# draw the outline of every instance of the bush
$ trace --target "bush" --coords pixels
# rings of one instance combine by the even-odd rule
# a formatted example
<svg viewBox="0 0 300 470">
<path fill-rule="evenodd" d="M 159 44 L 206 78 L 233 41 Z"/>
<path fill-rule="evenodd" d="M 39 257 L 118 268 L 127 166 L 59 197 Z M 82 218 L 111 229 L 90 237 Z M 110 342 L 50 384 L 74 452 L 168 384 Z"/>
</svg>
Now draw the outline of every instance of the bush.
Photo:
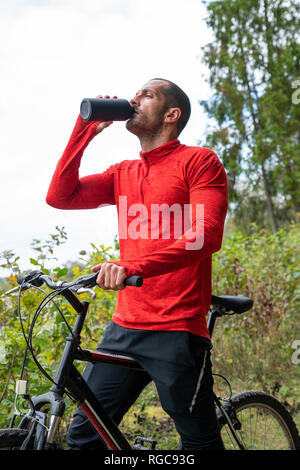
<svg viewBox="0 0 300 470">
<path fill-rule="evenodd" d="M 17 276 L 21 274 L 18 263 L 19 259 L 12 251 L 6 251 L 1 254 L 2 263 L 1 268 L 11 269 L 11 275 L 1 283 L 0 288 L 0 413 L 0 428 L 8 426 L 13 413 L 15 396 L 15 381 L 19 379 L 26 343 L 23 336 L 18 313 L 18 294 L 2 297 L 1 294 L 16 286 Z M 34 240 L 32 246 L 38 256 L 30 259 L 33 269 L 40 270 L 57 280 L 62 279 L 71 279 L 87 273 L 91 272 L 91 266 L 110 260 L 116 259 L 114 251 L 111 247 L 105 248 L 102 244 L 99 248 L 92 244 L 92 254 L 81 252 L 81 256 L 86 256 L 75 265 L 71 267 L 55 267 L 50 270 L 45 265 L 55 260 L 54 253 L 55 247 L 63 243 L 66 238 L 64 230 L 57 227 L 55 234 L 51 234 L 49 239 L 45 242 Z M 49 303 L 41 312 L 34 327 L 33 346 L 34 353 L 46 372 L 53 378 L 62 353 L 65 338 L 70 333 L 60 314 L 53 303 Z M 106 325 L 109 321 L 115 308 L 116 297 L 115 292 L 97 289 L 97 298 L 91 299 L 90 294 L 81 294 L 81 300 L 88 300 L 90 304 L 88 319 L 82 333 L 82 347 L 96 348 Z M 45 292 L 35 289 L 30 289 L 22 293 L 20 306 L 22 323 L 27 336 L 35 311 L 45 296 Z M 29 354 L 24 368 L 23 379 L 29 379 L 30 395 L 39 394 L 48 391 L 50 383 L 41 372 Z M 74 311 L 67 301 L 60 297 L 56 301 L 63 312 L 65 318 L 71 326 L 75 318 Z"/>
<path fill-rule="evenodd" d="M 217 295 L 246 295 L 254 300 L 254 307 L 247 314 L 223 317 L 217 323 L 214 341 L 213 357 L 215 370 L 227 376 L 233 381 L 236 392 L 246 388 L 257 388 L 276 394 L 290 405 L 291 410 L 299 408 L 299 365 L 293 363 L 292 356 L 295 351 L 292 347 L 294 341 L 300 339 L 299 304 L 300 297 L 299 280 L 300 276 L 299 265 L 299 225 L 292 225 L 289 230 L 281 230 L 273 235 L 264 231 L 258 233 L 255 226 L 252 227 L 253 235 L 245 236 L 240 233 L 233 233 L 224 240 L 222 250 L 213 256 L 213 292 Z"/>
</svg>

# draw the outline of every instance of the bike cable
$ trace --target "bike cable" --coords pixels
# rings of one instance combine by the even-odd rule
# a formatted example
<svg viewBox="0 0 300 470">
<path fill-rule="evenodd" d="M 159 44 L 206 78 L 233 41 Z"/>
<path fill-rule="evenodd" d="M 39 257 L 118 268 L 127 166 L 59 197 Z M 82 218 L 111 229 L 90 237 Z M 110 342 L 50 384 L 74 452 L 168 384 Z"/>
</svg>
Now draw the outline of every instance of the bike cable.
<svg viewBox="0 0 300 470">
<path fill-rule="evenodd" d="M 32 340 L 33 334 L 33 330 L 38 317 L 43 309 L 45 308 L 48 303 L 52 302 L 57 310 L 61 316 L 65 324 L 74 340 L 78 343 L 77 346 L 81 350 L 80 344 L 79 344 L 74 335 L 70 326 L 67 321 L 65 316 L 57 304 L 54 300 L 54 297 L 58 296 L 65 290 L 68 288 L 63 287 L 56 290 L 47 294 L 44 290 L 37 286 L 32 286 L 45 294 L 45 296 L 37 307 L 30 325 L 28 336 L 26 335 L 21 314 L 21 309 L 20 300 L 22 289 L 23 281 L 19 289 L 18 303 L 18 308 L 19 318 L 23 335 L 25 340 L 26 344 L 20 376 L 20 381 L 24 374 L 25 366 L 28 353 L 29 350 L 34 361 L 38 368 L 45 377 L 51 382 L 55 385 L 57 385 L 52 377 L 51 377 L 38 360 L 34 352 L 33 347 Z M 64 390 L 68 397 L 73 400 L 71 395 L 65 390 Z"/>
</svg>

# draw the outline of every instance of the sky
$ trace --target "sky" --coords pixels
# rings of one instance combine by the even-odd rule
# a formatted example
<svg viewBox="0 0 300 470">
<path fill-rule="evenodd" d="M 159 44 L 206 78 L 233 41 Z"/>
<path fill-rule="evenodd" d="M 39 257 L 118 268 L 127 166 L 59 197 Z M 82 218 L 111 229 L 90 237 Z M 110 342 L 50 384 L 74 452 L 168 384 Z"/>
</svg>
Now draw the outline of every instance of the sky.
<svg viewBox="0 0 300 470">
<path fill-rule="evenodd" d="M 55 230 L 55 226 L 64 227 L 69 239 L 56 252 L 60 265 L 69 260 L 76 260 L 80 250 L 91 251 L 91 244 L 111 246 L 117 231 L 117 216 L 115 207 L 77 211 L 61 211 L 46 205 L 45 198 L 55 167 L 65 148 L 79 113 L 80 103 L 83 98 L 105 94 L 130 99 L 141 86 L 153 77 L 167 78 L 178 84 L 190 97 L 192 108 L 191 120 L 180 136 L 180 142 L 194 146 L 204 135 L 207 119 L 198 101 L 209 98 L 211 91 L 205 79 L 208 72 L 201 60 L 203 46 L 212 40 L 212 33 L 207 28 L 204 20 L 206 12 L 201 0 L 35 0 L 0 0 L 0 131 L 1 135 L 0 214 L 0 251 L 12 250 L 19 256 L 22 269 L 32 268 L 28 260 L 35 254 L 30 246 L 32 239 L 46 240 Z M 116 122 L 93 140 L 85 151 L 80 170 L 80 176 L 102 172 L 111 165 L 126 159 L 137 159 L 140 149 L 138 138 L 127 131 L 124 122 Z M 0 268 L 0 277 L 8 273 Z"/>
</svg>

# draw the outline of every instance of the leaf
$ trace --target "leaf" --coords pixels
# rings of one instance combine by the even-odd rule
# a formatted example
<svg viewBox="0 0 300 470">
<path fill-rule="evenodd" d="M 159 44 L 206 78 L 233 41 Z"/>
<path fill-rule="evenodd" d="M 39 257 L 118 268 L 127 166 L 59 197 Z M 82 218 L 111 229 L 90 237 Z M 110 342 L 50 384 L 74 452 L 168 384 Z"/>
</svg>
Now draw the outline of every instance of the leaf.
<svg viewBox="0 0 300 470">
<path fill-rule="evenodd" d="M 59 278 L 64 276 L 68 273 L 68 269 L 66 268 L 60 268 L 58 267 L 54 269 L 54 271 Z"/>
</svg>

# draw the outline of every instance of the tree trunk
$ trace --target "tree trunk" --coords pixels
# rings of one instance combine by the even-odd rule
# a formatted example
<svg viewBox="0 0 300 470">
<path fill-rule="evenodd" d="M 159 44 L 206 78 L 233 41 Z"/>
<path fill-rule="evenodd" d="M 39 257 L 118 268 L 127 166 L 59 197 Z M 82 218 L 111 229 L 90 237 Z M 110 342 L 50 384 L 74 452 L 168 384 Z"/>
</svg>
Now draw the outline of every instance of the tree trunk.
<svg viewBox="0 0 300 470">
<path fill-rule="evenodd" d="M 262 171 L 264 187 L 265 192 L 268 211 L 272 230 L 274 233 L 278 231 L 278 228 L 276 219 L 274 214 L 274 210 L 269 183 L 265 169 L 264 164 L 263 162 L 262 164 Z"/>
<path fill-rule="evenodd" d="M 242 36 L 239 30 L 239 35 L 240 41 L 239 45 L 241 53 L 244 63 L 244 75 L 243 80 L 247 90 L 248 99 L 248 103 L 253 123 L 254 132 L 257 136 L 261 124 L 257 122 L 257 118 L 253 106 L 253 98 L 252 100 L 250 81 L 248 74 L 247 67 L 247 62 L 245 52 L 243 47 Z M 275 217 L 274 210 L 269 183 L 263 160 L 262 160 L 261 165 L 266 200 L 270 221 L 271 227 L 273 232 L 277 232 L 278 230 L 277 222 Z M 252 88 L 255 89 L 255 86 Z M 259 122 L 259 116 L 258 119 Z"/>
</svg>

